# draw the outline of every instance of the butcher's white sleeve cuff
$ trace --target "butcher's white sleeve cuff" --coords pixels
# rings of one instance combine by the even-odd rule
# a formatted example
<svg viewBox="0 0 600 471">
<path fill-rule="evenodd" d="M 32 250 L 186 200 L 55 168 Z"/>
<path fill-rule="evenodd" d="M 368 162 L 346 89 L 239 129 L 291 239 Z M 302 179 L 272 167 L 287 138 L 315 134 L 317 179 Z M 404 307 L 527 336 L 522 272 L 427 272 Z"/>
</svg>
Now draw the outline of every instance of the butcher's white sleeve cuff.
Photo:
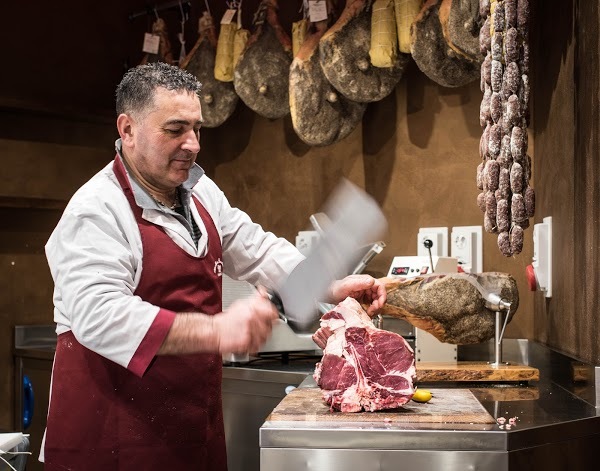
<svg viewBox="0 0 600 471">
<path fill-rule="evenodd" d="M 176 313 L 172 311 L 164 309 L 160 309 L 154 320 L 130 361 L 127 368 L 141 378 L 162 345 L 175 319 Z"/>
</svg>

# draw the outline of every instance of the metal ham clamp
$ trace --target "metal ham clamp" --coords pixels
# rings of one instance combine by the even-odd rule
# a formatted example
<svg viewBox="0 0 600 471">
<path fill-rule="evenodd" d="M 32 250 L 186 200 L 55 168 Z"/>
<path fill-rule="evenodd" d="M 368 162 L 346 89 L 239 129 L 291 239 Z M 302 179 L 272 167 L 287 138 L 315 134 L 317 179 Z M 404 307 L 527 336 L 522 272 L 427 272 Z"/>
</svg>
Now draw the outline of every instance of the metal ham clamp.
<svg viewBox="0 0 600 471">
<path fill-rule="evenodd" d="M 376 201 L 360 188 L 346 180 L 342 180 L 332 193 L 326 204 L 323 212 L 327 217 L 327 225 L 322 227 L 320 239 L 304 261 L 300 263 L 275 291 L 270 292 L 272 302 L 277 308 L 282 319 L 297 333 L 307 333 L 319 315 L 316 302 L 326 300 L 329 286 L 335 280 L 348 276 L 356 265 L 359 250 L 368 244 L 381 239 L 387 228 L 387 221 Z"/>
</svg>

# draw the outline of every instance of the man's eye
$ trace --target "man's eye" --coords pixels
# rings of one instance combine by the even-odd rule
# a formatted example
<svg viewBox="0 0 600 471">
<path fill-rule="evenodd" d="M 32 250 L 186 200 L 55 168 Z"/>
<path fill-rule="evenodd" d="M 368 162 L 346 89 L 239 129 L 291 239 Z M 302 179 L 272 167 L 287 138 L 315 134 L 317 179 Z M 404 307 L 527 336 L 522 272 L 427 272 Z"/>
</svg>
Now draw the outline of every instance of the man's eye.
<svg viewBox="0 0 600 471">
<path fill-rule="evenodd" d="M 172 129 L 166 128 L 165 131 L 170 134 L 180 134 L 182 130 L 180 129 Z"/>
</svg>

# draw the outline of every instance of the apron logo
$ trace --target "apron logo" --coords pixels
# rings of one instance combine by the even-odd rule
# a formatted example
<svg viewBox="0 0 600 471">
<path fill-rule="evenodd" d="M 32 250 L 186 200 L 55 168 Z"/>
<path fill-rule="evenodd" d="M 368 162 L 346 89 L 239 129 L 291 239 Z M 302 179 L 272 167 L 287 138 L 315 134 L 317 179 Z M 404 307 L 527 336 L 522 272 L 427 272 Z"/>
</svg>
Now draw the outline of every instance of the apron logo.
<svg viewBox="0 0 600 471">
<path fill-rule="evenodd" d="M 217 276 L 221 277 L 223 272 L 223 263 L 220 258 L 215 262 L 214 268 L 214 272 Z"/>
</svg>

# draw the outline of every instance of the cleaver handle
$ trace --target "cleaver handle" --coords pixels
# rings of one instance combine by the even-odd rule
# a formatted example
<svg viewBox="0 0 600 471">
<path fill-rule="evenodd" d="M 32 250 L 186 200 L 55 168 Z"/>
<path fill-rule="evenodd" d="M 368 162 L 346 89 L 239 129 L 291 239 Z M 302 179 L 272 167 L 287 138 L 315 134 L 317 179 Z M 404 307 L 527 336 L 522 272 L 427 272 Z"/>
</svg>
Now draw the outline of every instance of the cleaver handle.
<svg viewBox="0 0 600 471">
<path fill-rule="evenodd" d="M 288 323 L 287 316 L 286 318 L 282 300 L 278 293 L 274 290 L 268 289 L 267 292 L 269 299 L 278 311 L 279 317 L 283 322 Z"/>
</svg>

